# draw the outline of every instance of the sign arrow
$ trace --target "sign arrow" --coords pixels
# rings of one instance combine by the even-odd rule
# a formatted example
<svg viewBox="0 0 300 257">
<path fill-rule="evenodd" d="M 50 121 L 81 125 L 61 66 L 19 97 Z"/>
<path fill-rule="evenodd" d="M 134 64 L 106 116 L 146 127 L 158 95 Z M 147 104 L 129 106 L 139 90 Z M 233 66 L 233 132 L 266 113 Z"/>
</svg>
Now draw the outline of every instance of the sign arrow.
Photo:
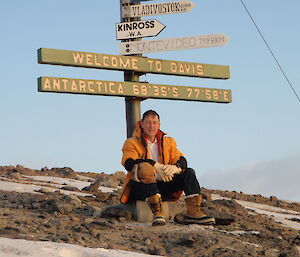
<svg viewBox="0 0 300 257">
<path fill-rule="evenodd" d="M 226 45 L 229 39 L 226 35 L 222 34 L 212 34 L 208 35 L 194 36 L 178 38 L 173 38 L 157 40 L 150 40 L 140 41 L 124 42 L 120 43 L 120 55 L 136 54 L 150 52 L 154 52 L 169 51 L 189 49 L 200 48 L 218 47 Z"/>
<path fill-rule="evenodd" d="M 159 3 L 143 4 L 135 5 L 123 6 L 122 9 L 122 18 L 149 16 L 167 14 L 185 13 L 191 11 L 196 5 L 193 3 L 189 1 L 185 0 L 180 0 L 182 1 L 170 2 Z"/>
<path fill-rule="evenodd" d="M 139 38 L 146 37 L 150 37 L 157 36 L 166 26 L 155 19 L 153 20 L 148 20 L 138 21 L 119 23 L 116 24 L 116 37 L 118 40 L 127 39 Z"/>
</svg>

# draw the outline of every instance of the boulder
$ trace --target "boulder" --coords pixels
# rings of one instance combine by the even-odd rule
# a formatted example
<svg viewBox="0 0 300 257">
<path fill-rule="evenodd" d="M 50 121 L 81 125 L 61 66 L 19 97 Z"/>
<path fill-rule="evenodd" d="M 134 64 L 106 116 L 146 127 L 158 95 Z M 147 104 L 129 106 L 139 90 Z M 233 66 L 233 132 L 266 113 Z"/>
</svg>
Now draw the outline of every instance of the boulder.
<svg viewBox="0 0 300 257">
<path fill-rule="evenodd" d="M 61 177 L 74 178 L 74 179 L 77 178 L 77 173 L 70 168 L 68 167 L 65 167 L 61 168 L 52 168 L 50 171 L 50 173 L 55 173 L 53 174 Z"/>
</svg>

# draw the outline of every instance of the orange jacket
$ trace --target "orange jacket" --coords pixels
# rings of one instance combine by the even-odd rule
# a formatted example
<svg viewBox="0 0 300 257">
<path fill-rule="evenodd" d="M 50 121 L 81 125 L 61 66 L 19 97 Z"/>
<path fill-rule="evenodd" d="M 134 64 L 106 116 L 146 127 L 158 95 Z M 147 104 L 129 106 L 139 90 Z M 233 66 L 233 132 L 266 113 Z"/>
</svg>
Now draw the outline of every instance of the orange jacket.
<svg viewBox="0 0 300 257">
<path fill-rule="evenodd" d="M 128 138 L 125 142 L 122 149 L 123 154 L 122 157 L 122 164 L 125 168 L 125 162 L 130 158 L 134 160 L 139 159 L 150 159 L 150 154 L 148 150 L 144 139 L 142 135 L 142 129 L 140 125 L 141 121 L 136 123 L 136 127 L 131 138 Z M 183 154 L 177 149 L 176 143 L 174 139 L 166 136 L 166 134 L 159 130 L 156 136 L 158 145 L 159 153 L 159 162 L 163 164 L 171 164 L 173 165 L 177 163 L 180 158 Z M 128 202 L 131 190 L 129 182 L 130 180 L 130 173 L 128 173 L 125 183 L 123 185 L 123 190 L 121 198 L 121 202 L 124 203 Z M 182 191 L 179 192 L 173 197 L 177 198 L 181 195 Z"/>
</svg>

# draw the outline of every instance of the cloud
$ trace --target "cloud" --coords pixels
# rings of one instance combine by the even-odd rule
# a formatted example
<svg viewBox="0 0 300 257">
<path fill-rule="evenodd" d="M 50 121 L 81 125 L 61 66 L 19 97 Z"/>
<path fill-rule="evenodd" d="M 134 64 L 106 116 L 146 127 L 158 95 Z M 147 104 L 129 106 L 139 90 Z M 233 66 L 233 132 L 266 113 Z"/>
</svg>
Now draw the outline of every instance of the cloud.
<svg viewBox="0 0 300 257">
<path fill-rule="evenodd" d="M 240 191 L 250 194 L 261 194 L 268 197 L 269 196 L 274 195 L 281 199 L 295 201 L 300 201 L 300 152 L 280 159 L 262 162 L 252 163 L 246 164 L 242 166 L 222 172 L 216 170 L 207 172 L 199 177 L 200 185 L 212 189 L 231 190 Z"/>
</svg>

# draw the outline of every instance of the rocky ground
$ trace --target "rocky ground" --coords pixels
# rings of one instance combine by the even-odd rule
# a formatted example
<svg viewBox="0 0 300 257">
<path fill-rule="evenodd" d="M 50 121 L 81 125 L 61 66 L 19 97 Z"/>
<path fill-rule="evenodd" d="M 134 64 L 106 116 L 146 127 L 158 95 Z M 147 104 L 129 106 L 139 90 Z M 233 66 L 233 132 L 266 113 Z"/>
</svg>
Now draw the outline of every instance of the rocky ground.
<svg viewBox="0 0 300 257">
<path fill-rule="evenodd" d="M 258 214 L 243 207 L 233 199 L 238 199 L 262 203 L 300 212 L 299 204 L 281 201 L 274 197 L 268 198 L 260 196 L 252 196 L 241 193 L 203 189 L 207 198 L 205 210 L 220 220 L 219 224 L 214 226 L 185 225 L 171 221 L 164 227 L 153 227 L 147 223 L 137 223 L 129 211 L 113 212 L 102 212 L 109 206 L 119 204 L 120 187 L 125 174 L 120 172 L 111 175 L 92 173 L 78 173 L 69 168 L 62 168 L 34 170 L 28 169 L 21 166 L 2 166 L 0 170 L 0 180 L 4 183 L 11 183 L 37 185 L 42 188 L 31 193 L 24 193 L 13 191 L 0 191 L 0 237 L 19 238 L 30 240 L 61 242 L 91 247 L 100 247 L 112 249 L 118 249 L 164 256 L 231 256 L 259 256 L 294 257 L 299 256 L 300 236 L 299 230 L 294 229 L 275 222 L 272 217 Z M 53 176 L 80 182 L 85 182 L 87 186 L 80 188 L 74 186 L 35 179 L 31 176 Z M 177 203 L 170 203 L 170 211 L 176 214 L 184 212 L 184 200 L 180 199 Z M 225 199 L 210 200 L 211 192 L 226 197 Z M 111 192 L 104 192 L 100 190 L 102 186 L 116 188 Z M 300 221 L 296 218 L 295 223 Z"/>
</svg>

